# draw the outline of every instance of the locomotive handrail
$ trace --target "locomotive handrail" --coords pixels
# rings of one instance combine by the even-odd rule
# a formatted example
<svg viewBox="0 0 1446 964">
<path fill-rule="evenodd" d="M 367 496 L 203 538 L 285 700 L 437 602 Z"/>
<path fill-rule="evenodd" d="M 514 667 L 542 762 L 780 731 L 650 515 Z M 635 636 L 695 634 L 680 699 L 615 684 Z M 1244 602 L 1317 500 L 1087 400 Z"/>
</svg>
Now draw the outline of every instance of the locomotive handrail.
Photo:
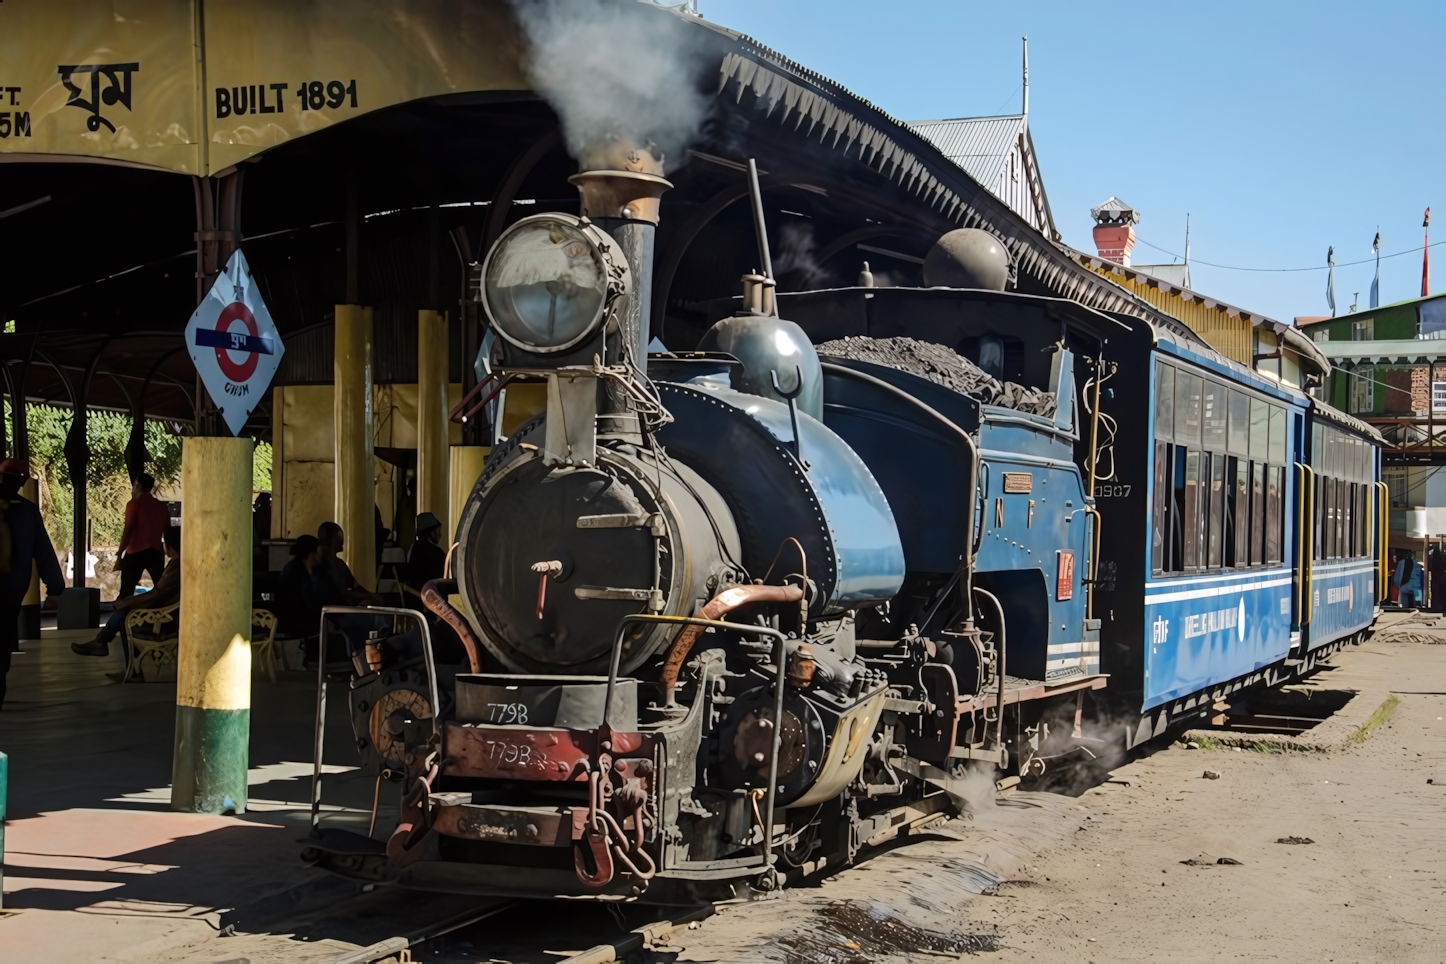
<svg viewBox="0 0 1446 964">
<path fill-rule="evenodd" d="M 434 734 L 440 734 L 440 697 L 430 632 L 425 616 L 417 610 L 377 606 L 358 607 L 352 606 L 322 606 L 317 659 L 318 664 L 317 709 L 314 737 L 314 759 L 311 808 L 311 825 L 313 833 L 317 832 L 320 818 L 322 762 L 325 725 L 326 685 L 326 654 L 328 639 L 326 617 L 331 614 L 380 615 L 402 616 L 416 619 L 420 626 L 430 691 L 433 729 Z"/>
<path fill-rule="evenodd" d="M 786 636 L 780 631 L 767 627 L 691 617 L 654 614 L 635 614 L 622 617 L 615 632 L 603 712 L 603 725 L 609 727 L 613 695 L 619 670 L 624 629 L 629 623 L 662 623 L 682 625 L 696 625 L 772 637 L 777 641 L 774 720 L 769 767 L 769 784 L 766 797 L 767 820 L 763 830 L 764 855 L 760 866 L 769 867 L 773 866 L 772 830 L 776 813 L 777 777 L 778 758 L 781 751 L 782 717 L 786 678 Z M 705 697 L 701 692 L 695 695 L 695 701 Z"/>
<path fill-rule="evenodd" d="M 1093 619 L 1093 594 L 1097 578 L 1097 571 L 1101 540 L 1102 517 L 1095 505 L 1086 502 L 1083 507 L 1086 519 L 1090 520 L 1088 533 L 1086 537 L 1086 546 L 1090 554 L 1085 569 L 1087 582 L 1086 589 L 1086 619 Z"/>
<path fill-rule="evenodd" d="M 987 494 L 990 475 L 990 463 L 980 461 L 976 475 L 974 496 L 970 517 L 972 530 L 971 550 L 969 562 L 972 569 L 978 553 L 987 521 Z"/>
</svg>

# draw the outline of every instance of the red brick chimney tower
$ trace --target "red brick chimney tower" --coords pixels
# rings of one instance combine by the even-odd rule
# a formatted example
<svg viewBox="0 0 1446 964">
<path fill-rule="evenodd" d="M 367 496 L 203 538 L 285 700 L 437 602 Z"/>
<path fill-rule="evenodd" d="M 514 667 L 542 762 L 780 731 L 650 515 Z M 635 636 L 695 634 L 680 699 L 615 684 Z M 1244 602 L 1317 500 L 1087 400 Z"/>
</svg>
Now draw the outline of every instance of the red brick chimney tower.
<svg viewBox="0 0 1446 964">
<path fill-rule="evenodd" d="M 1113 196 L 1105 202 L 1091 209 L 1091 214 L 1096 222 L 1093 234 L 1099 257 L 1106 260 L 1126 266 L 1130 265 L 1130 255 L 1136 241 L 1136 237 L 1133 225 L 1139 222 L 1140 215 L 1126 203 Z"/>
</svg>

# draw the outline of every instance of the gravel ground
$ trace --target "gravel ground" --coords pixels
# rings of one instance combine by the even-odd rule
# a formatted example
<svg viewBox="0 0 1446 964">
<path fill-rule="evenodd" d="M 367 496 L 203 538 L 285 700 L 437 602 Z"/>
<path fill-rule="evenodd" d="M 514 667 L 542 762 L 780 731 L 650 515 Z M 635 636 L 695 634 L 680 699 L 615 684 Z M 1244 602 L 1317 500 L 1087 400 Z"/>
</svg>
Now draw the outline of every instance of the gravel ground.
<svg viewBox="0 0 1446 964">
<path fill-rule="evenodd" d="M 1078 796 L 1022 793 L 809 888 L 795 888 L 774 901 L 735 908 L 672 939 L 681 946 L 655 953 L 649 961 L 769 961 L 816 964 L 939 960 L 987 955 L 1001 961 L 1212 961 L 1225 960 L 1442 962 L 1446 951 L 1446 647 L 1378 638 L 1334 657 L 1335 667 L 1318 674 L 1320 685 L 1361 693 L 1337 714 L 1360 730 L 1343 750 L 1311 753 L 1189 748 L 1177 743 L 1136 758 Z"/>
</svg>

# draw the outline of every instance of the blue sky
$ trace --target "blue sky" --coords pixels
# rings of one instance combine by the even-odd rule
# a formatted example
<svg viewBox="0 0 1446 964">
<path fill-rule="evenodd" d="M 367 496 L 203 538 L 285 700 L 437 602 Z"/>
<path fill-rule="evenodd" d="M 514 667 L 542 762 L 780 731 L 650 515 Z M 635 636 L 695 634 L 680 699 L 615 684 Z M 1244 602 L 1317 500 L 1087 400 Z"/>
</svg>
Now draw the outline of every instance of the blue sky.
<svg viewBox="0 0 1446 964">
<path fill-rule="evenodd" d="M 1206 3 L 963 2 L 956 0 L 698 0 L 704 17 L 754 37 L 906 120 L 1019 112 L 1020 35 L 1030 35 L 1030 125 L 1054 215 L 1067 243 L 1093 252 L 1088 208 L 1116 194 L 1142 212 L 1139 239 L 1183 254 L 1186 212 L 1190 214 L 1193 288 L 1285 322 L 1298 315 L 1327 313 L 1324 270 L 1284 273 L 1223 270 L 1199 262 L 1259 268 L 1323 267 L 1328 246 L 1335 245 L 1337 263 L 1369 259 L 1373 234 L 1381 230 L 1384 254 L 1416 249 L 1381 264 L 1382 303 L 1419 295 L 1423 209 L 1436 207 L 1435 242 L 1446 237 L 1446 2 L 1379 0 L 1367 3 L 1210 0 Z M 1337 309 L 1344 314 L 1355 290 L 1366 307 L 1374 266 L 1364 264 L 1336 269 Z M 1433 294 L 1446 290 L 1446 244 L 1433 249 Z M 1170 256 L 1140 243 L 1134 263 L 1170 262 Z"/>
</svg>

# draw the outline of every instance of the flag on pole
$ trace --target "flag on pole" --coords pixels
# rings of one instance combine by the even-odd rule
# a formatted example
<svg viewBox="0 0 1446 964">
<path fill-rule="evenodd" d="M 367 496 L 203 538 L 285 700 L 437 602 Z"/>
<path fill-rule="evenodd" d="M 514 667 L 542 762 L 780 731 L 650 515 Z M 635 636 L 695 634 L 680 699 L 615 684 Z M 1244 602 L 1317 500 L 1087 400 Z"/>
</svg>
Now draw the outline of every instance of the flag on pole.
<svg viewBox="0 0 1446 964">
<path fill-rule="evenodd" d="M 1375 310 L 1379 305 L 1379 271 L 1381 236 L 1378 230 L 1375 236 L 1372 247 L 1375 258 L 1375 276 L 1371 285 L 1370 292 L 1370 308 Z"/>
<path fill-rule="evenodd" d="M 1425 210 L 1423 225 L 1423 259 L 1421 293 L 1422 298 L 1429 296 L 1429 229 L 1430 207 Z"/>
<path fill-rule="evenodd" d="M 1326 299 L 1331 310 L 1333 318 L 1335 316 L 1336 308 L 1334 286 L 1334 273 L 1333 246 L 1328 248 L 1327 262 L 1328 268 L 1328 276 L 1326 290 Z"/>
</svg>

